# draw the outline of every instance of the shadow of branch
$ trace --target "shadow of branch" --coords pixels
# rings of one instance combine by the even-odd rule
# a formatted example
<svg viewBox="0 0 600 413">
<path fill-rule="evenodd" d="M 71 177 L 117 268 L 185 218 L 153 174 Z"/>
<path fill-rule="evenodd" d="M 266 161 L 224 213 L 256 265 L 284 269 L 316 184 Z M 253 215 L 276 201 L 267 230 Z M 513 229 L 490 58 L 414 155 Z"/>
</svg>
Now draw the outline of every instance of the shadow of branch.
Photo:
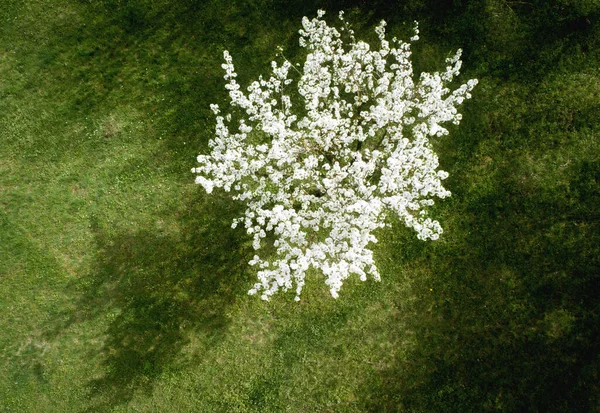
<svg viewBox="0 0 600 413">
<path fill-rule="evenodd" d="M 146 229 L 112 235 L 98 222 L 92 223 L 98 251 L 94 270 L 84 282 L 86 286 L 83 295 L 71 317 L 70 324 L 91 320 L 109 320 L 101 350 L 105 374 L 88 382 L 88 391 L 95 404 L 86 411 L 108 411 L 117 405 L 126 404 L 137 391 L 151 391 L 155 379 L 165 370 L 186 363 L 181 356 L 190 332 L 202 333 L 210 340 L 219 340 L 228 326 L 227 307 L 233 304 L 238 296 L 246 294 L 250 282 L 245 271 L 252 250 L 230 227 L 230 222 L 237 213 L 227 200 L 214 197 L 207 201 L 197 200 L 179 216 L 180 229 L 176 234 L 168 234 Z"/>
</svg>

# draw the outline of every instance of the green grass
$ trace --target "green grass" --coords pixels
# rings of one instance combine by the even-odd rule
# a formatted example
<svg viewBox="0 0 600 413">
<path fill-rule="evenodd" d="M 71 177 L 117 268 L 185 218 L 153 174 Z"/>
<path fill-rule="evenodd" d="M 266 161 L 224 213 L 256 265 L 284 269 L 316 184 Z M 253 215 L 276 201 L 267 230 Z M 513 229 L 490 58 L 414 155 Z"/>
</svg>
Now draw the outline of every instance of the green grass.
<svg viewBox="0 0 600 413">
<path fill-rule="evenodd" d="M 405 2 L 229 1 L 5 0 L 0 10 L 0 370 L 0 412 L 198 411 L 203 412 L 600 412 L 600 308 L 598 304 L 600 264 L 600 75 L 598 54 L 600 9 L 591 1 L 564 1 L 565 7 L 540 1 L 445 2 L 434 0 Z M 220 67 L 223 49 L 231 50 L 243 84 L 265 70 L 280 43 L 289 59 L 300 58 L 296 36 L 302 15 L 313 15 L 318 7 L 348 9 L 362 34 L 384 17 L 392 33 L 407 34 L 415 18 L 421 22 L 422 41 L 414 50 L 418 70 L 439 70 L 447 53 L 464 46 L 464 79 L 477 77 L 481 82 L 464 109 L 464 123 L 435 144 L 453 196 L 436 205 L 434 213 L 446 230 L 439 242 L 423 243 L 399 223 L 380 233 L 376 251 L 382 282 L 346 282 L 337 301 L 332 299 L 318 276 L 310 278 L 299 304 L 285 293 L 266 303 L 245 294 L 256 278 L 246 263 L 253 253 L 249 237 L 229 224 L 244 208 L 221 194 L 206 195 L 190 173 L 198 153 L 206 152 L 214 123 L 208 105 L 226 100 Z"/>
</svg>

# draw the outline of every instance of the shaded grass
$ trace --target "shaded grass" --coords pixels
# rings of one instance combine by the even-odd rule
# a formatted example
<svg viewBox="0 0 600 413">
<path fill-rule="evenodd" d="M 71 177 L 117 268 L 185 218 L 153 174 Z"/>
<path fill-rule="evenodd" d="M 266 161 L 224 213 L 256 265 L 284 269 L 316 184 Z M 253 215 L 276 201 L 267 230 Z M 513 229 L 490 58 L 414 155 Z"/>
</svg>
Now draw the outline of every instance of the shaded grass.
<svg viewBox="0 0 600 413">
<path fill-rule="evenodd" d="M 227 235 L 232 216 L 226 203 L 212 201 L 204 206 L 198 198 L 181 216 L 182 226 L 173 234 L 145 230 L 112 235 L 106 234 L 97 220 L 91 222 L 97 254 L 96 263 L 90 276 L 78 282 L 78 288 L 84 291 L 65 328 L 72 324 L 83 323 L 109 315 L 111 321 L 104 333 L 105 337 L 101 350 L 106 373 L 86 384 L 91 399 L 99 401 L 89 407 L 89 411 L 108 411 L 117 404 L 127 403 L 138 389 L 151 393 L 153 380 L 166 368 L 178 369 L 184 361 L 178 359 L 179 354 L 189 343 L 189 332 L 206 337 L 207 345 L 212 345 L 224 332 L 228 324 L 227 309 L 235 301 L 235 297 L 245 293 L 249 279 L 245 274 L 245 264 L 250 258 L 250 249 L 241 245 L 232 235 Z M 221 210 L 218 220 L 206 221 L 210 210 Z"/>
<path fill-rule="evenodd" d="M 597 8 L 576 1 L 565 11 L 543 2 L 388 2 L 208 1 L 6 1 L 0 11 L 0 310 L 5 316 L 0 321 L 0 411 L 199 411 L 440 412 L 599 411 L 598 251 L 599 154 L 597 121 L 599 112 Z M 421 21 L 423 42 L 414 49 L 418 70 L 438 69 L 445 53 L 461 46 L 465 49 L 466 76 L 481 79 L 473 100 L 464 106 L 464 124 L 435 144 L 453 196 L 435 206 L 446 233 L 437 243 L 422 243 L 400 224 L 380 233 L 376 252 L 383 282 L 346 282 L 339 300 L 331 300 L 316 273 L 308 282 L 300 304 L 283 294 L 266 304 L 246 295 L 254 277 L 245 264 L 252 252 L 246 235 L 228 225 L 241 208 L 221 195 L 208 197 L 192 184 L 191 168 L 196 154 L 204 152 L 214 124 L 207 104 L 226 100 L 220 65 L 221 50 L 228 49 L 240 64 L 241 84 L 257 76 L 274 56 L 274 44 L 283 44 L 290 59 L 300 56 L 295 36 L 300 17 L 325 6 L 332 15 L 337 7 L 348 8 L 362 33 L 382 17 L 389 21 L 391 33 L 407 33 L 415 17 Z"/>
</svg>

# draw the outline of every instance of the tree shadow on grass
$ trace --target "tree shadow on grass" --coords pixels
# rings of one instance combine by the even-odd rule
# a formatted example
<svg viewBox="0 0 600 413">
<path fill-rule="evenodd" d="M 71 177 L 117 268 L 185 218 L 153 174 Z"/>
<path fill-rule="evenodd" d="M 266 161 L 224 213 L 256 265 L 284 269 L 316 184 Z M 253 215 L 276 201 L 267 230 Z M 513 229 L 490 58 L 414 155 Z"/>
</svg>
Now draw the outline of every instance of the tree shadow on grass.
<svg viewBox="0 0 600 413">
<path fill-rule="evenodd" d="M 415 335 L 416 343 L 406 356 L 383 369 L 365 385 L 364 405 L 369 412 L 535 412 L 600 411 L 599 387 L 600 367 L 600 308 L 597 297 L 600 292 L 600 222 L 598 218 L 600 163 L 584 161 L 572 166 L 567 184 L 554 183 L 549 189 L 529 186 L 513 173 L 519 168 L 509 163 L 497 169 L 493 187 L 457 202 L 457 213 L 464 217 L 441 244 L 420 244 L 403 235 L 394 242 L 403 255 L 396 257 L 411 270 L 422 271 L 415 277 L 413 288 L 418 299 L 408 306 L 408 315 L 399 315 Z"/>
<path fill-rule="evenodd" d="M 92 222 L 98 251 L 95 268 L 85 283 L 83 297 L 69 322 L 76 323 L 88 320 L 108 320 L 103 343 L 100 350 L 105 374 L 88 382 L 87 387 L 93 405 L 85 411 L 110 411 L 113 407 L 128 403 L 137 391 L 152 392 L 154 380 L 167 368 L 177 368 L 186 363 L 182 351 L 189 342 L 188 333 L 199 332 L 207 341 L 220 340 L 228 324 L 226 309 L 235 302 L 236 297 L 245 294 L 249 284 L 245 271 L 251 251 L 230 227 L 231 220 L 236 214 L 230 203 L 214 196 L 210 202 L 197 201 L 180 216 L 180 227 L 175 235 L 146 229 L 130 232 L 111 234 L 98 222 Z"/>
</svg>

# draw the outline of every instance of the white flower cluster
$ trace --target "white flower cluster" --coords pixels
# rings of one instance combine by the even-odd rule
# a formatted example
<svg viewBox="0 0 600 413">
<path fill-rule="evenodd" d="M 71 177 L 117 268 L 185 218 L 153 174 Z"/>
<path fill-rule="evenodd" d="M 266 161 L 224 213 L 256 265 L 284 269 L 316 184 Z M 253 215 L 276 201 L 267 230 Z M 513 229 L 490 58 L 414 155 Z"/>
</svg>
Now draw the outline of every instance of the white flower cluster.
<svg viewBox="0 0 600 413">
<path fill-rule="evenodd" d="M 378 281 L 380 277 L 368 245 L 378 241 L 372 232 L 385 225 L 386 214 L 391 211 L 417 232 L 418 238 L 436 240 L 443 231 L 438 222 L 427 217 L 426 207 L 434 204 L 433 197 L 446 198 L 451 194 L 441 185 L 448 173 L 438 169 L 438 159 L 429 142 L 429 138 L 449 133 L 442 125 L 447 122 L 458 124 L 462 117 L 455 107 L 468 97 L 478 80 L 471 80 L 451 92 L 446 85 L 459 73 L 461 51 L 447 61 L 448 65 L 444 73 L 423 73 L 417 82 L 412 70 L 410 44 L 394 39 L 391 44 L 385 38 L 385 21 L 375 29 L 380 42 L 380 50 L 371 50 L 369 44 L 357 40 L 340 12 L 341 30 L 328 26 L 320 10 L 316 19 L 303 18 L 299 44 L 309 51 L 301 73 L 285 59 L 282 64 L 272 62 L 272 73 L 268 79 L 260 77 L 244 91 L 237 82 L 231 56 L 225 50 L 223 66 L 232 108 L 232 112 L 222 117 L 218 105 L 210 105 L 216 116 L 216 137 L 210 141 L 212 154 L 198 156 L 199 166 L 191 170 L 197 174 L 196 181 L 210 194 L 215 187 L 234 192 L 234 199 L 245 201 L 247 206 L 244 216 L 234 220 L 232 227 L 242 224 L 252 236 L 255 251 L 269 244 L 273 248 L 266 258 L 256 255 L 248 264 L 258 267 L 258 281 L 248 293 L 260 293 L 265 300 L 279 290 L 295 288 L 297 301 L 305 281 L 306 272 L 311 266 L 322 272 L 333 297 L 337 297 L 344 280 L 354 273 L 365 281 L 368 274 Z M 286 87 L 291 83 L 290 68 L 300 73 L 296 95 L 286 94 Z M 300 104 L 291 107 L 295 95 Z M 416 27 L 412 41 L 419 39 Z"/>
</svg>

